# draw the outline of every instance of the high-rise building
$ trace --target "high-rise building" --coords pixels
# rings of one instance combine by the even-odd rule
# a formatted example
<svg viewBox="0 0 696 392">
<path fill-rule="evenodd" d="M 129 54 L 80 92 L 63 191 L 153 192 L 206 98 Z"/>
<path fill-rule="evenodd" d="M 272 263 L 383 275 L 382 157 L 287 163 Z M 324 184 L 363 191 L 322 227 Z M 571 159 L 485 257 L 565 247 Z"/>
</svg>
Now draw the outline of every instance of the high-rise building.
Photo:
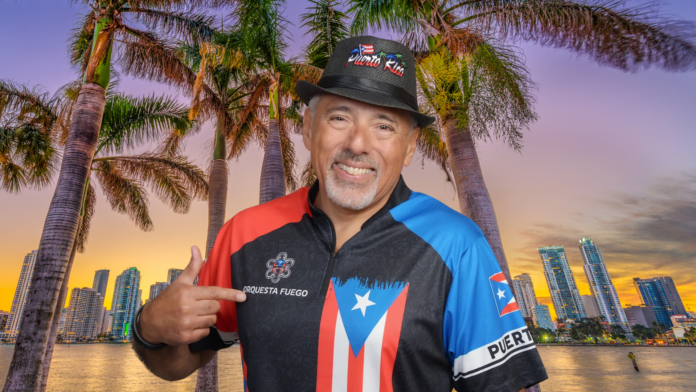
<svg viewBox="0 0 696 392">
<path fill-rule="evenodd" d="M 563 246 L 538 247 L 544 268 L 544 272 L 557 316 L 563 320 L 570 319 L 578 321 L 587 317 L 585 311 L 573 274 L 569 267 L 564 248 Z"/>
<path fill-rule="evenodd" d="M 26 255 L 23 262 L 19 278 L 13 299 L 9 316 L 3 337 L 7 339 L 15 339 L 19 331 L 25 306 L 29 292 L 35 264 L 39 252 L 35 250 Z"/>
<path fill-rule="evenodd" d="M 516 299 L 521 313 L 523 317 L 533 317 L 534 313 L 534 308 L 538 302 L 537 301 L 531 277 L 526 273 L 514 277 L 512 281 Z"/>
<path fill-rule="evenodd" d="M 110 270 L 103 269 L 95 271 L 95 274 L 92 288 L 98 292 L 104 299 L 106 292 Z"/>
<path fill-rule="evenodd" d="M 168 272 L 167 279 L 167 283 L 170 284 L 185 270 L 182 269 L 169 269 Z"/>
<path fill-rule="evenodd" d="M 585 237 L 579 241 L 579 248 L 584 261 L 584 270 L 599 312 L 605 319 L 608 323 L 619 325 L 626 331 L 630 331 L 629 326 L 614 285 L 610 277 L 600 251 L 596 244 L 589 238 Z"/>
<path fill-rule="evenodd" d="M 658 322 L 672 328 L 672 322 L 670 317 L 676 315 L 686 315 L 687 313 L 680 296 L 671 277 L 655 277 L 647 279 L 633 278 L 634 284 L 643 304 L 646 306 L 659 307 L 656 310 L 656 315 Z"/>
<path fill-rule="evenodd" d="M 169 283 L 165 282 L 155 282 L 157 283 L 151 285 L 150 288 L 149 301 L 150 301 L 157 297 L 162 291 L 168 287 Z"/>
<path fill-rule="evenodd" d="M 70 341 L 74 341 L 81 338 L 91 338 L 97 336 L 99 327 L 98 322 L 103 303 L 103 299 L 99 293 L 93 288 L 74 288 L 71 293 L 70 304 L 66 318 L 63 334 L 63 340 Z"/>
<path fill-rule="evenodd" d="M 628 306 L 623 309 L 625 314 L 628 322 L 631 328 L 638 324 L 647 327 L 653 327 L 653 322 L 657 322 L 655 307 L 647 306 Z"/>
<path fill-rule="evenodd" d="M 108 332 L 111 326 L 111 312 L 104 307 L 102 307 L 100 311 L 99 318 L 97 323 L 96 336 Z"/>
<path fill-rule="evenodd" d="M 0 310 L 0 333 L 3 333 L 7 324 L 8 319 L 10 314 L 9 312 L 5 312 Z"/>
<path fill-rule="evenodd" d="M 555 331 L 556 329 L 551 317 L 550 312 L 548 305 L 542 304 L 537 304 L 534 308 L 534 315 L 535 323 L 539 328 L 543 328 L 551 331 Z"/>
<path fill-rule="evenodd" d="M 113 317 L 111 327 L 111 332 L 118 340 L 130 340 L 131 334 L 131 327 L 134 316 L 141 304 L 140 289 L 140 272 L 135 266 L 126 270 L 116 278 L 115 286 L 112 304 Z"/>
<path fill-rule="evenodd" d="M 68 311 L 68 308 L 63 308 L 61 312 L 61 316 L 57 333 L 58 335 L 62 335 L 64 333 L 65 329 L 65 324 Z"/>
<path fill-rule="evenodd" d="M 597 306 L 594 296 L 590 295 L 581 295 L 581 300 L 585 309 L 586 314 L 587 318 L 595 318 L 601 316 Z"/>
</svg>

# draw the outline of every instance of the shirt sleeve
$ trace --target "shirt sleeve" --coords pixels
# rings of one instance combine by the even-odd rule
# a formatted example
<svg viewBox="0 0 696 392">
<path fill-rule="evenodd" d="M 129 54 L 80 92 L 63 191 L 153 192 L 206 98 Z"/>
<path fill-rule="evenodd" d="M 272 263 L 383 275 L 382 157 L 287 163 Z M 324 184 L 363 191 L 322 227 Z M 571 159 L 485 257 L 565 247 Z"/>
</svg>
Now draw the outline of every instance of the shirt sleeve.
<svg viewBox="0 0 696 392">
<path fill-rule="evenodd" d="M 511 289 L 485 237 L 480 237 L 458 259 L 452 261 L 451 270 L 453 278 L 446 305 L 443 323 L 443 334 L 446 352 L 452 365 L 454 386 L 457 391 L 492 391 L 517 392 L 547 379 L 547 375 L 531 335 L 521 315 Z"/>
<path fill-rule="evenodd" d="M 231 265 L 233 220 L 229 220 L 220 231 L 208 257 L 198 276 L 198 286 L 214 286 L 226 288 L 232 288 L 231 280 L 232 276 Z M 208 350 L 218 350 L 232 346 L 237 339 L 237 320 L 235 302 L 219 300 L 221 307 L 217 315 L 217 320 L 215 326 L 210 327 L 210 333 L 202 339 L 189 345 L 190 351 L 197 352 Z"/>
</svg>

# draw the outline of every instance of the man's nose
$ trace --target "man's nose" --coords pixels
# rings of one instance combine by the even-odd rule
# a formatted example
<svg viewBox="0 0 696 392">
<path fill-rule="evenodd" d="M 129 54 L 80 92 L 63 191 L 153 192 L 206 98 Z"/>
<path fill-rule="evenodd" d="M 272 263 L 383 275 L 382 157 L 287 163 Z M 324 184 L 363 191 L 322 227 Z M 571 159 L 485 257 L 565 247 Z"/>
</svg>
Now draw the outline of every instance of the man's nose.
<svg viewBox="0 0 696 392">
<path fill-rule="evenodd" d="M 367 124 L 357 123 L 353 128 L 350 133 L 348 137 L 347 143 L 347 147 L 353 154 L 358 155 L 370 152 L 371 135 Z"/>
</svg>

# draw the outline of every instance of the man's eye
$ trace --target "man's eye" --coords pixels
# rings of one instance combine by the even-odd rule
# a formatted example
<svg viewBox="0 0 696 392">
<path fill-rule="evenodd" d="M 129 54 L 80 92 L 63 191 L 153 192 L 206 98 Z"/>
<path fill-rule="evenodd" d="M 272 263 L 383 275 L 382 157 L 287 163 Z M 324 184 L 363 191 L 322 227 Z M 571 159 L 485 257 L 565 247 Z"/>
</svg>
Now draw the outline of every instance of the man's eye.
<svg viewBox="0 0 696 392">
<path fill-rule="evenodd" d="M 379 125 L 379 129 L 382 130 L 393 130 L 393 128 L 387 125 Z"/>
<path fill-rule="evenodd" d="M 343 121 L 346 119 L 344 117 L 340 116 L 335 116 L 330 119 L 334 120 Z"/>
</svg>

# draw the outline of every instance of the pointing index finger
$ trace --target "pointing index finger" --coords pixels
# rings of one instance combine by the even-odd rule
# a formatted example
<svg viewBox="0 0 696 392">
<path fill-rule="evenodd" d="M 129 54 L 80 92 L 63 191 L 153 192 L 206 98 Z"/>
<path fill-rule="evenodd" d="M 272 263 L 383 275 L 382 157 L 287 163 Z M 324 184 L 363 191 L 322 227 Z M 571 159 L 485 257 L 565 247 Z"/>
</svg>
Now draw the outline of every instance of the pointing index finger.
<svg viewBox="0 0 696 392">
<path fill-rule="evenodd" d="M 195 291 L 195 298 L 198 300 L 224 300 L 236 302 L 242 302 L 246 300 L 246 294 L 241 291 L 228 288 L 224 288 L 215 286 L 208 286 L 206 287 L 198 287 L 198 290 Z"/>
</svg>

